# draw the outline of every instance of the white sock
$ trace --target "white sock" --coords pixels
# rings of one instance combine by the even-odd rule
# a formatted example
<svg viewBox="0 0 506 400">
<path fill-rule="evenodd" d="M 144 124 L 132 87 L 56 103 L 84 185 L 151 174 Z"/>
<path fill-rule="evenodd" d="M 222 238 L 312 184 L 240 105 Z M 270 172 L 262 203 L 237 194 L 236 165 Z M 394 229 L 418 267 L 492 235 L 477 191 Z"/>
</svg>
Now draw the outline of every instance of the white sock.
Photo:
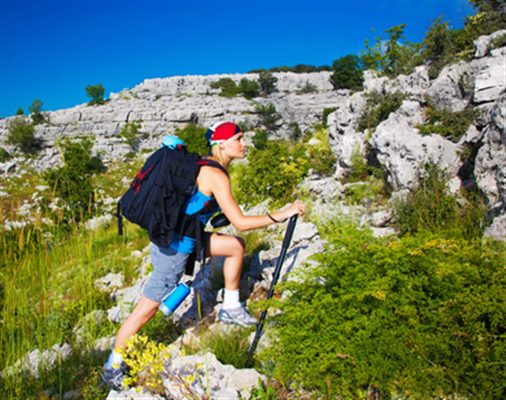
<svg viewBox="0 0 506 400">
<path fill-rule="evenodd" d="M 240 307 L 241 305 L 239 301 L 239 290 L 230 290 L 224 289 L 224 293 L 223 308 L 226 309 L 231 309 Z"/>
<path fill-rule="evenodd" d="M 121 365 L 123 363 L 123 359 L 121 355 L 113 349 L 111 352 L 109 357 L 105 365 L 106 368 L 111 368 L 118 369 Z"/>
</svg>

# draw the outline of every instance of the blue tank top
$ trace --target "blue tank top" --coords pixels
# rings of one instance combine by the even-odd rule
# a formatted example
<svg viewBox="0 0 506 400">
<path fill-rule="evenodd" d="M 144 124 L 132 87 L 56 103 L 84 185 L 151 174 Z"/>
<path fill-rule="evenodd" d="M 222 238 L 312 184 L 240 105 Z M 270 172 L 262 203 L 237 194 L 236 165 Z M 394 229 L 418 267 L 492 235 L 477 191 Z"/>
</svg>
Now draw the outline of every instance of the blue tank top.
<svg viewBox="0 0 506 400">
<path fill-rule="evenodd" d="M 203 209 L 207 201 L 211 200 L 213 196 L 208 196 L 197 190 L 189 199 L 185 211 L 185 215 L 190 215 L 195 213 Z M 173 249 L 181 253 L 187 254 L 191 254 L 195 248 L 196 240 L 197 239 L 186 236 L 180 237 L 175 233 L 174 239 L 169 246 Z M 217 211 L 221 211 L 219 207 L 216 209 L 209 213 L 200 215 L 199 219 L 205 226 L 210 219 Z"/>
</svg>

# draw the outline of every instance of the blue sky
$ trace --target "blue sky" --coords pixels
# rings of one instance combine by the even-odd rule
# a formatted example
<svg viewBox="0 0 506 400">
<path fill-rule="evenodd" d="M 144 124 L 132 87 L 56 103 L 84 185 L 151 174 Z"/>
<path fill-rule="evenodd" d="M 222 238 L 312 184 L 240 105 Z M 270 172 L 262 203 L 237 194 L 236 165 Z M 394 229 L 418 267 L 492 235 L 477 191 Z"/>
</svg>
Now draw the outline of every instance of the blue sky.
<svg viewBox="0 0 506 400">
<path fill-rule="evenodd" d="M 364 39 L 371 39 L 393 26 L 406 22 L 405 36 L 409 41 L 420 42 L 432 21 L 440 15 L 455 28 L 462 28 L 464 17 L 474 13 L 467 0 L 406 0 L 248 1 L 190 1 L 173 1 L 53 0 L 25 1 L 0 0 L 0 117 L 13 115 L 20 106 L 27 112 L 30 104 L 37 98 L 42 100 L 46 111 L 71 107 L 88 101 L 85 91 L 86 85 L 102 83 L 107 93 L 133 87 L 147 78 L 192 74 L 243 73 L 253 69 L 295 64 L 330 65 L 333 60 L 350 53 L 357 54 L 364 48 Z"/>
</svg>

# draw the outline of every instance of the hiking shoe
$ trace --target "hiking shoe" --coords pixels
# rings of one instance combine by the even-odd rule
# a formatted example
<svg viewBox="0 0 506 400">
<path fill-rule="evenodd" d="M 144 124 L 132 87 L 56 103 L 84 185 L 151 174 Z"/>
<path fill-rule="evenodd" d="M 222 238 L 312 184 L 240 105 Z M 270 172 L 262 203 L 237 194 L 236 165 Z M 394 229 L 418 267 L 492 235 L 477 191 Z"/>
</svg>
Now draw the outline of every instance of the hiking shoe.
<svg viewBox="0 0 506 400">
<path fill-rule="evenodd" d="M 102 383 L 111 389 L 118 391 L 122 391 L 124 389 L 123 385 L 123 381 L 126 376 L 126 368 L 124 364 L 118 368 L 104 367 L 101 375 L 101 379 Z"/>
<path fill-rule="evenodd" d="M 254 317 L 250 316 L 242 304 L 240 307 L 231 309 L 221 309 L 218 314 L 218 320 L 222 322 L 230 324 L 235 324 L 244 327 L 255 325 L 257 321 Z"/>
</svg>

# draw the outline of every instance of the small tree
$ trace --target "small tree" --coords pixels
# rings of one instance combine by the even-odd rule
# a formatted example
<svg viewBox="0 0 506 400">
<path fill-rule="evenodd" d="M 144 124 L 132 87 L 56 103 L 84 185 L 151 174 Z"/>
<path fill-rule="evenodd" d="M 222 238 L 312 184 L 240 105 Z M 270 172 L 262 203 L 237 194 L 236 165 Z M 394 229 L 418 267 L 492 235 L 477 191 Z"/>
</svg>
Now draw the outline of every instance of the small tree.
<svg viewBox="0 0 506 400">
<path fill-rule="evenodd" d="M 276 86 L 275 85 L 278 79 L 269 71 L 263 71 L 259 73 L 259 77 L 258 82 L 260 86 L 260 89 L 263 95 L 268 95 L 275 91 L 276 90 Z"/>
<path fill-rule="evenodd" d="M 85 90 L 88 97 L 92 99 L 88 104 L 89 106 L 94 105 L 100 105 L 105 103 L 105 100 L 103 98 L 105 91 L 104 87 L 99 83 L 95 85 L 88 85 Z"/>
<path fill-rule="evenodd" d="M 34 125 L 40 124 L 40 123 L 44 122 L 45 119 L 43 114 L 41 113 L 42 109 L 43 103 L 40 99 L 35 99 L 32 103 L 29 108 L 29 112 L 31 113 L 31 117 Z"/>
<path fill-rule="evenodd" d="M 333 62 L 333 69 L 334 71 L 330 78 L 331 83 L 335 89 L 342 89 L 361 90 L 363 83 L 363 72 L 359 58 L 355 55 L 347 55 L 338 59 Z"/>
<path fill-rule="evenodd" d="M 22 118 L 17 117 L 9 124 L 7 139 L 7 143 L 15 146 L 19 148 L 22 152 L 27 153 L 32 153 L 40 148 L 40 142 L 36 139 L 34 134 L 35 130 L 33 125 L 28 123 Z"/>
<path fill-rule="evenodd" d="M 239 88 L 241 93 L 242 93 L 245 98 L 250 99 L 255 98 L 253 97 L 258 97 L 260 89 L 259 85 L 256 81 L 247 79 L 248 78 L 244 78 L 240 80 Z"/>
<path fill-rule="evenodd" d="M 24 115 L 24 111 L 23 108 L 19 107 L 16 112 L 16 115 Z"/>
</svg>

